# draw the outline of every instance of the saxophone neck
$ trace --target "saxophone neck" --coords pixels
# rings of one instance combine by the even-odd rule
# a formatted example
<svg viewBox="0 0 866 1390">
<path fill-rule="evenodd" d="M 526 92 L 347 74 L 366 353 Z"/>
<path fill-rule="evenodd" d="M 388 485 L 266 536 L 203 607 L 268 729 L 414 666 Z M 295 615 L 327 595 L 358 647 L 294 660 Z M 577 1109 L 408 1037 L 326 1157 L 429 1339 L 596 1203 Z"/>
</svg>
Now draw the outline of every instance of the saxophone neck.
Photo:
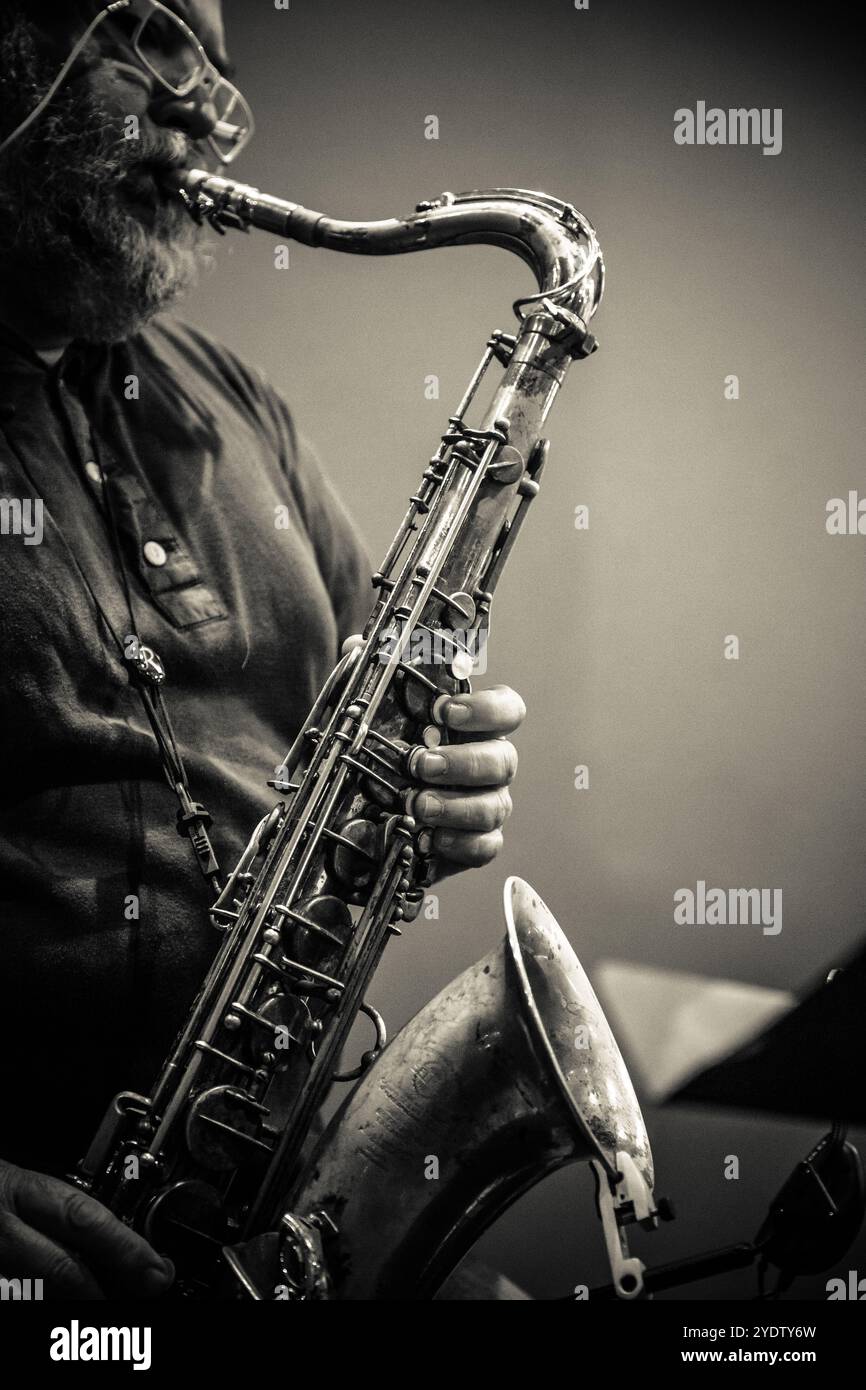
<svg viewBox="0 0 866 1390">
<path fill-rule="evenodd" d="M 597 237 L 591 223 L 570 204 L 528 189 L 500 188 L 442 195 L 436 199 L 418 204 L 410 216 L 370 222 L 339 220 L 197 168 L 186 175 L 178 190 L 192 216 L 200 223 L 207 221 L 217 230 L 259 228 L 303 244 L 363 255 L 401 254 L 444 246 L 485 244 L 501 246 L 519 256 L 534 271 L 539 293 L 514 302 L 518 318 L 547 298 L 588 321 L 598 307 L 604 289 L 604 265 Z"/>
</svg>

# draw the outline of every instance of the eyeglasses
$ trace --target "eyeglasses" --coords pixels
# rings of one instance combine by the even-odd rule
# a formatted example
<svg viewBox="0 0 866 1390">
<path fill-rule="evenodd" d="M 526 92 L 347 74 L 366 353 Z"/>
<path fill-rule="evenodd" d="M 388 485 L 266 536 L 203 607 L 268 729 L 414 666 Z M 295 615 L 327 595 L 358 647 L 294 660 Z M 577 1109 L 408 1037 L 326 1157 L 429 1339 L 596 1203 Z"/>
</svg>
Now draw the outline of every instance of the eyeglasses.
<svg viewBox="0 0 866 1390">
<path fill-rule="evenodd" d="M 125 11 L 134 26 L 128 38 L 139 62 L 167 91 L 181 98 L 201 89 L 206 104 L 212 106 L 216 113 L 216 125 L 208 140 L 221 163 L 229 164 L 241 153 L 254 133 L 254 121 L 251 109 L 239 89 L 218 71 L 192 29 L 175 13 L 157 0 L 118 0 L 105 11 L 105 16 L 118 21 Z"/>
<path fill-rule="evenodd" d="M 252 111 L 239 89 L 218 71 L 192 29 L 175 13 L 157 0 L 115 0 L 96 15 L 74 46 L 48 90 L 33 110 L 0 144 L 0 155 L 37 119 L 65 80 L 95 30 L 107 19 L 119 26 L 139 62 L 162 87 L 177 97 L 185 97 L 201 89 L 204 103 L 214 109 L 216 120 L 207 141 L 221 163 L 230 164 L 249 143 L 255 128 Z"/>
</svg>

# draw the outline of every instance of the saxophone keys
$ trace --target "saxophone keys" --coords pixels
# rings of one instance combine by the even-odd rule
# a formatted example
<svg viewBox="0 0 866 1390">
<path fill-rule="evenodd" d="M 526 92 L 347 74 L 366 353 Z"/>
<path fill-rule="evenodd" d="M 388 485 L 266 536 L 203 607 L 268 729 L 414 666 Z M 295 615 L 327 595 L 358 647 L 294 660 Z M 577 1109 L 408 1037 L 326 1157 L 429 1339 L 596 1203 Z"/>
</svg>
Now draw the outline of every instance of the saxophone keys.
<svg viewBox="0 0 866 1390">
<path fill-rule="evenodd" d="M 332 874 L 345 885 L 357 891 L 373 882 L 380 861 L 381 847 L 381 829 L 370 820 L 363 817 L 356 817 L 342 826 L 339 833 L 327 830 L 324 833 L 330 842 L 328 854 Z"/>
<path fill-rule="evenodd" d="M 474 621 L 476 613 L 476 603 L 471 593 L 460 590 L 447 594 L 435 587 L 432 592 L 434 597 L 440 598 L 466 626 L 470 626 Z"/>
<path fill-rule="evenodd" d="M 516 446 L 505 444 L 498 451 L 495 458 L 487 469 L 486 478 L 490 480 L 504 485 L 515 483 L 522 477 L 526 467 L 524 456 Z"/>
<path fill-rule="evenodd" d="M 186 1179 L 163 1190 L 150 1205 L 141 1232 L 153 1247 L 173 1260 L 181 1280 L 188 1269 L 200 1271 L 202 1267 L 216 1267 L 222 1246 L 231 1236 L 229 1221 L 218 1193 L 209 1183 L 199 1179 Z"/>
<path fill-rule="evenodd" d="M 468 681 L 475 668 L 475 659 L 470 650 L 457 650 L 450 663 L 451 673 L 457 681 Z"/>
<path fill-rule="evenodd" d="M 186 1125 L 186 1141 L 191 1157 L 208 1171 L 229 1172 L 237 1168 L 257 1151 L 270 1151 L 270 1146 L 260 1139 L 262 1108 L 242 1091 L 223 1085 L 211 1088 L 197 1096 L 190 1109 Z"/>
<path fill-rule="evenodd" d="M 318 894 L 302 900 L 294 908 L 278 903 L 272 911 L 279 916 L 280 926 L 274 930 L 285 951 L 293 957 L 314 958 L 325 966 L 338 959 L 353 931 L 353 919 L 348 906 L 341 898 L 331 894 Z M 266 931 L 262 940 L 270 940 Z"/>
</svg>

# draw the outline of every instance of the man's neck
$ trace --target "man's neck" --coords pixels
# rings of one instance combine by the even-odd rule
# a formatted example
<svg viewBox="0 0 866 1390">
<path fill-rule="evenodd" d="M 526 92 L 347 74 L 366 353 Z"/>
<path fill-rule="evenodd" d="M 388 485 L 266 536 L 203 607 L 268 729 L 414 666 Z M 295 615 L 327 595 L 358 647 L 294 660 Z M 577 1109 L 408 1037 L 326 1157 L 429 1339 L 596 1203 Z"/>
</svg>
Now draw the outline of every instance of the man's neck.
<svg viewBox="0 0 866 1390">
<path fill-rule="evenodd" d="M 48 316 L 42 313 L 30 302 L 21 303 L 17 294 L 6 286 L 0 284 L 0 321 L 31 346 L 48 364 L 52 364 L 63 354 L 72 337 Z"/>
</svg>

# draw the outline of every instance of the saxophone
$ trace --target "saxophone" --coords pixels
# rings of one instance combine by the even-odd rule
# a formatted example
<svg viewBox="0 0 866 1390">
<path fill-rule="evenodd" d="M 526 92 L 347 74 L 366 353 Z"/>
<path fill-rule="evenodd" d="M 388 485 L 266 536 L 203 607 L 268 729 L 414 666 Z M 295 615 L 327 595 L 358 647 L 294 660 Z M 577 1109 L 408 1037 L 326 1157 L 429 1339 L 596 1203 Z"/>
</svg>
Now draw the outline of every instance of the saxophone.
<svg viewBox="0 0 866 1390">
<path fill-rule="evenodd" d="M 508 188 L 440 197 L 404 219 L 367 223 L 339 221 L 197 169 L 178 190 L 192 216 L 218 230 L 260 228 L 304 244 L 375 256 L 480 242 L 505 247 L 530 264 L 540 290 L 515 302 L 517 334 L 493 333 L 470 383 L 439 442 L 373 584 L 376 596 L 361 642 L 340 659 L 271 784 L 282 798 L 262 819 L 209 914 L 222 939 L 192 1010 L 149 1095 L 116 1095 L 74 1179 L 175 1261 L 182 1295 L 296 1299 L 429 1299 L 496 1214 L 546 1173 L 572 1160 L 590 1162 L 613 1280 L 621 1298 L 641 1295 L 643 1264 L 628 1254 L 624 1227 L 658 1225 L 650 1147 L 628 1074 L 591 986 L 552 914 L 527 882 L 512 877 L 505 886 L 505 941 L 432 1000 L 387 1047 L 384 1023 L 365 995 L 387 942 L 417 917 L 436 872 L 431 835 L 412 816 L 416 756 L 448 738 L 439 716 L 444 699 L 467 690 L 474 652 L 487 635 L 492 595 L 543 473 L 548 452 L 541 428 L 572 361 L 590 356 L 598 344 L 587 326 L 601 298 L 605 269 L 594 229 L 573 207 L 543 194 Z M 359 1014 L 368 1018 L 376 1039 L 353 1072 L 338 1073 L 348 1036 Z M 334 1080 L 358 1082 L 317 1143 L 313 1128 Z M 484 376 L 495 361 L 503 372 L 488 408 L 474 426 L 466 419 Z"/>
</svg>

